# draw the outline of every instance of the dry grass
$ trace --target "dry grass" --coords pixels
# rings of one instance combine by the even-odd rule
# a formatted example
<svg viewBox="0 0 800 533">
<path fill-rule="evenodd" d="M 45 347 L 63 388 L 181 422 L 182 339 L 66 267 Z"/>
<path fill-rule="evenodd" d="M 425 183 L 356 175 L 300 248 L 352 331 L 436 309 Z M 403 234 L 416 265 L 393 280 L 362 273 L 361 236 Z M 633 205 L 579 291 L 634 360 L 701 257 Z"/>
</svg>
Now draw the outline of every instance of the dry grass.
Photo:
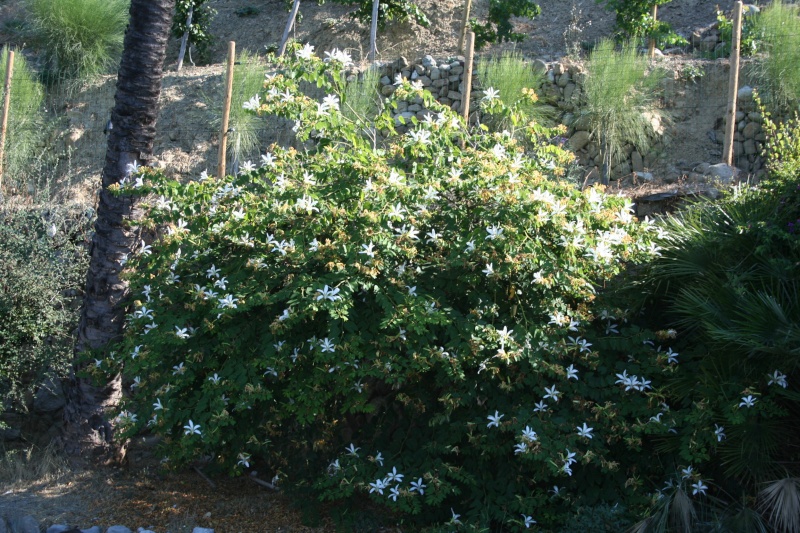
<svg viewBox="0 0 800 533">
<path fill-rule="evenodd" d="M 43 449 L 32 447 L 26 449 L 0 450 L 1 455 L 0 462 L 0 489 L 7 490 L 34 482 L 43 483 L 56 482 L 70 472 L 67 462 L 58 452 L 53 444 Z"/>
</svg>

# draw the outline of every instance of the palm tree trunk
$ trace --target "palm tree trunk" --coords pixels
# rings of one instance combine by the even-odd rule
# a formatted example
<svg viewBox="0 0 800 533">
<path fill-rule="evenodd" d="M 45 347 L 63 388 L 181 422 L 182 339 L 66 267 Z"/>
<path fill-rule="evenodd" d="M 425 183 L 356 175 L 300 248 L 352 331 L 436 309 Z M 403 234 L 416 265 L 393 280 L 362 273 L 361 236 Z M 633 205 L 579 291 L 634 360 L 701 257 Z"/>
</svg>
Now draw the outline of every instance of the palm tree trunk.
<svg viewBox="0 0 800 533">
<path fill-rule="evenodd" d="M 126 196 L 114 196 L 108 191 L 110 186 L 118 183 L 129 174 L 128 166 L 134 163 L 146 165 L 152 156 L 163 68 L 174 9 L 174 0 L 131 0 L 130 21 L 126 31 L 112 115 L 98 208 L 77 344 L 76 353 L 104 348 L 122 336 L 127 285 L 120 277 L 121 261 L 135 250 L 142 237 L 128 223 L 139 216 L 136 199 Z M 74 377 L 68 385 L 63 442 L 66 451 L 73 455 L 81 454 L 96 446 L 100 442 L 87 421 L 91 418 L 96 422 L 108 408 L 116 404 L 121 396 L 121 381 L 118 376 L 101 388 L 93 386 L 86 378 Z"/>
</svg>

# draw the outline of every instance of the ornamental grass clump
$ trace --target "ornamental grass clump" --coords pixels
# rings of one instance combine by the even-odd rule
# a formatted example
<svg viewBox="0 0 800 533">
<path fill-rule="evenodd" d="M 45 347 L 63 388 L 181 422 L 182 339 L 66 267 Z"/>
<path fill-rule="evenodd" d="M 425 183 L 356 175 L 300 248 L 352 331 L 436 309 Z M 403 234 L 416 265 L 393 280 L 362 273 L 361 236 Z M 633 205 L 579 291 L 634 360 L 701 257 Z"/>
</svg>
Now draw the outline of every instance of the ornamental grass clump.
<svg viewBox="0 0 800 533">
<path fill-rule="evenodd" d="M 754 32 L 760 42 L 760 47 L 764 52 L 756 66 L 756 74 L 760 84 L 763 88 L 762 93 L 769 107 L 775 112 L 793 112 L 800 111 L 800 107 L 797 103 L 800 98 L 800 7 L 793 4 L 785 3 L 781 0 L 775 0 L 755 19 Z"/>
<path fill-rule="evenodd" d="M 646 153 L 652 144 L 653 135 L 653 117 L 662 117 L 657 105 L 659 77 L 650 72 L 647 57 L 638 54 L 635 44 L 626 41 L 618 51 L 613 40 L 603 39 L 592 51 L 587 64 L 588 75 L 584 85 L 586 104 L 583 110 L 589 116 L 591 136 L 600 144 L 607 183 L 612 168 L 622 162 L 626 155 L 625 145 L 633 145 L 640 153 Z"/>
<path fill-rule="evenodd" d="M 6 135 L 5 158 L 3 162 L 4 174 L 3 179 L 6 185 L 10 183 L 19 186 L 29 175 L 29 168 L 43 137 L 44 113 L 43 114 L 44 90 L 41 84 L 37 81 L 35 73 L 30 69 L 23 54 L 17 51 L 14 58 L 14 70 L 10 92 L 11 96 Z M 5 80 L 9 54 L 6 47 L 0 53 L 0 79 Z M 0 97 L 4 96 L 4 86 L 0 86 Z"/>
<path fill-rule="evenodd" d="M 44 77 L 49 82 L 68 81 L 74 83 L 107 73 L 117 62 L 121 54 L 124 34 L 128 21 L 129 0 L 24 0 L 30 19 L 30 36 L 34 44 L 44 52 Z"/>
<path fill-rule="evenodd" d="M 152 168 L 141 168 L 116 192 L 144 197 L 142 228 L 161 228 L 158 241 L 142 241 L 133 257 L 120 257 L 132 292 L 124 340 L 110 351 L 91 354 L 90 374 L 122 373 L 129 394 L 116 421 L 127 437 L 146 430 L 163 436 L 162 452 L 175 467 L 209 457 L 208 468 L 237 475 L 256 468 L 307 501 L 351 502 L 368 499 L 410 524 L 521 530 L 537 525 L 555 531 L 572 517 L 576 505 L 622 502 L 636 510 L 651 502 L 643 481 L 664 471 L 652 458 L 652 435 L 667 435 L 674 416 L 662 406 L 661 385 L 677 371 L 673 360 L 648 341 L 650 333 L 624 323 L 623 311 L 598 307 L 598 289 L 630 264 L 652 257 L 651 226 L 635 222 L 629 201 L 594 188 L 580 191 L 560 180 L 548 162 L 527 155 L 508 134 L 468 130 L 464 122 L 415 83 L 401 82 L 373 127 L 390 131 L 387 146 L 376 148 L 361 133 L 362 124 L 343 115 L 338 82 L 346 56 L 336 50 L 320 61 L 307 46 L 277 60 L 280 73 L 267 78 L 263 92 L 246 105 L 260 115 L 278 115 L 293 121 L 304 151 L 273 146 L 256 165 L 243 165 L 239 175 L 179 184 Z M 407 134 L 395 134 L 390 108 L 419 97 L 433 114 L 424 121 L 411 120 Z M 328 95 L 314 100 L 298 89 L 307 82 L 318 84 Z"/>
</svg>

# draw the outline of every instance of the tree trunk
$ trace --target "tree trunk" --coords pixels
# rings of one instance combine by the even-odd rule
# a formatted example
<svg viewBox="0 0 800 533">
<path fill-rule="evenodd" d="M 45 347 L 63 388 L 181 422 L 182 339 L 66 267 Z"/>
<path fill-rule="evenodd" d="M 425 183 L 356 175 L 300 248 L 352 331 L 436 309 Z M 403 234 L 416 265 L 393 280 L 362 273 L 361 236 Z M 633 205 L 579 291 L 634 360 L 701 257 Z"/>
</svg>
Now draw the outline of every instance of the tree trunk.
<svg viewBox="0 0 800 533">
<path fill-rule="evenodd" d="M 115 105 L 111 115 L 112 128 L 109 135 L 96 221 L 76 349 L 76 354 L 86 350 L 105 349 L 110 342 L 118 340 L 122 334 L 127 285 L 120 277 L 121 261 L 138 247 L 141 237 L 131 226 L 130 222 L 139 216 L 136 199 L 126 196 L 116 197 L 109 192 L 109 186 L 118 183 L 129 174 L 128 165 L 135 163 L 147 164 L 152 156 L 163 68 L 174 9 L 174 0 L 131 0 L 130 21 L 126 31 L 115 96 Z M 90 426 L 95 426 L 107 409 L 114 406 L 121 396 L 121 378 L 115 377 L 104 387 L 94 387 L 89 380 L 75 376 L 68 385 L 63 442 L 65 450 L 72 455 L 79 455 L 96 448 L 101 441 Z"/>
<path fill-rule="evenodd" d="M 299 8 L 300 0 L 294 0 L 292 8 L 283 33 L 278 53 L 278 56 L 281 57 L 285 52 L 288 40 L 289 34 L 294 24 Z"/>
</svg>

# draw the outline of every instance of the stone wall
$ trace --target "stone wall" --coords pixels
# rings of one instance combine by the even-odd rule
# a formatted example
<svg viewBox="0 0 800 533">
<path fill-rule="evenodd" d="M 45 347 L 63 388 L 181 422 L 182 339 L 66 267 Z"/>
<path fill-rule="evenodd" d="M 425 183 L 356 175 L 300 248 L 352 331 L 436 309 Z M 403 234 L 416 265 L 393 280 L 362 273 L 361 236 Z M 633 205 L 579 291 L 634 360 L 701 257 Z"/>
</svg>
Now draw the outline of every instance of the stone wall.
<svg viewBox="0 0 800 533">
<path fill-rule="evenodd" d="M 598 143 L 590 137 L 587 117 L 579 112 L 586 75 L 581 64 L 568 64 L 560 62 L 547 63 L 541 60 L 534 60 L 531 64 L 533 71 L 543 75 L 544 83 L 536 88 L 542 104 L 549 107 L 549 114 L 568 127 L 569 145 L 575 152 L 581 165 L 591 167 L 601 165 L 601 156 Z M 461 112 L 464 91 L 465 57 L 457 56 L 438 61 L 430 56 L 426 56 L 418 62 L 411 64 L 404 58 L 381 65 L 380 93 L 386 97 L 394 92 L 398 75 L 413 81 L 418 81 L 435 96 L 440 103 L 450 106 L 456 112 Z M 654 167 L 659 154 L 663 152 L 665 129 L 659 118 L 653 114 L 650 118 L 654 130 L 653 148 L 649 153 L 640 154 L 630 145 L 625 148 L 626 159 L 612 169 L 612 179 L 621 178 L 634 172 L 643 173 L 646 169 Z M 393 112 L 398 132 L 403 133 L 408 130 L 404 122 L 413 117 L 422 120 L 430 112 L 422 107 L 422 100 L 418 98 L 410 102 L 400 102 L 397 109 Z M 470 108 L 470 123 L 475 124 L 480 118 L 480 100 L 483 96 L 483 85 L 477 74 L 473 73 Z"/>
</svg>

